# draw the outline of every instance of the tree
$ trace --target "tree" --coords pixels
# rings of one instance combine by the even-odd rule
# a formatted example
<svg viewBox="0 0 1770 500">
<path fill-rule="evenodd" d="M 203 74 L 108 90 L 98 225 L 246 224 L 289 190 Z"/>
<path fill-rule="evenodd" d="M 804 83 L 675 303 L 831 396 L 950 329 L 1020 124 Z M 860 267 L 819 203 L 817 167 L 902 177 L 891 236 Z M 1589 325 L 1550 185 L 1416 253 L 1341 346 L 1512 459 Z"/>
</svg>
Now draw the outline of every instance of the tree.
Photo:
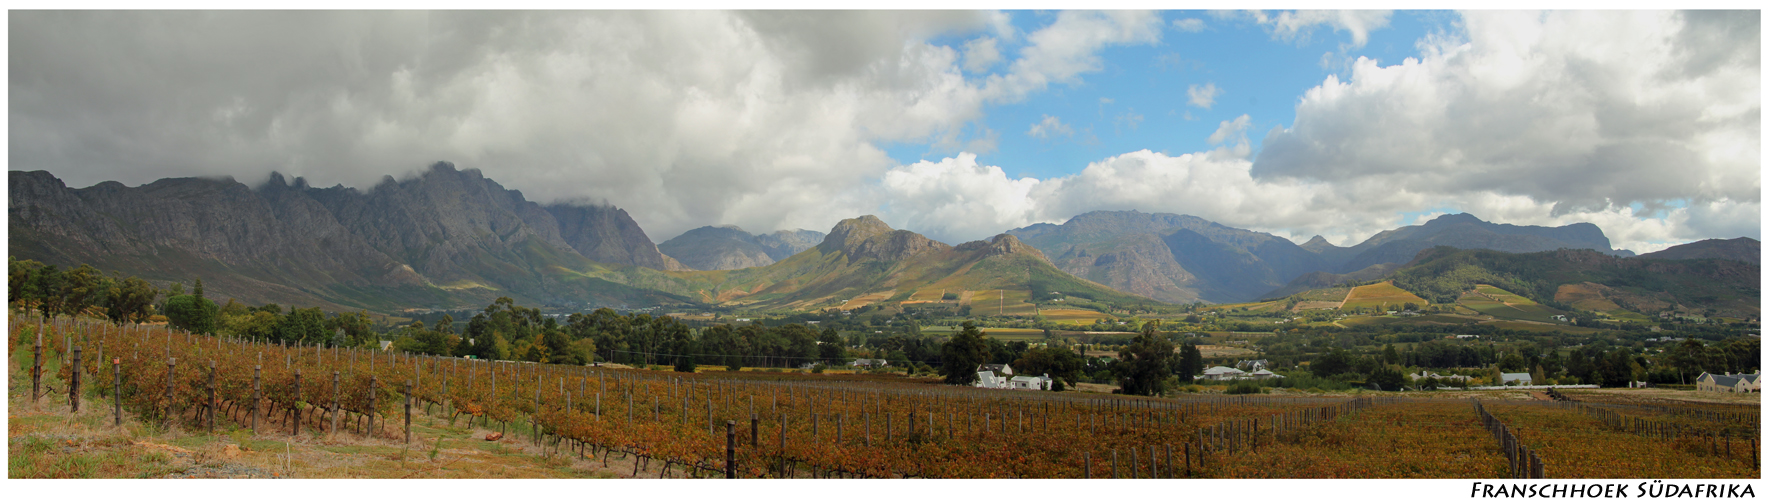
<svg viewBox="0 0 1770 500">
<path fill-rule="evenodd" d="M 1149 396 L 1158 396 L 1166 393 L 1169 388 L 1169 376 L 1172 370 L 1170 365 L 1174 352 L 1174 345 L 1165 339 L 1157 337 L 1154 332 L 1154 321 L 1144 324 L 1143 331 L 1128 345 L 1119 351 L 1119 362 L 1112 365 L 1113 370 L 1119 381 L 1122 393 Z"/>
<path fill-rule="evenodd" d="M 216 319 L 219 309 L 212 301 L 193 295 L 178 295 L 168 299 L 165 313 L 171 325 L 196 334 L 208 334 L 215 331 Z"/>
<path fill-rule="evenodd" d="M 1348 372 L 1351 368 L 1350 354 L 1337 348 L 1330 347 L 1327 352 L 1317 357 L 1310 365 L 1310 370 L 1315 376 L 1324 378 L 1339 374 Z"/>
<path fill-rule="evenodd" d="M 341 314 L 323 322 L 321 335 L 329 345 L 367 347 L 375 342 L 376 336 L 372 328 L 373 323 L 365 309 L 358 312 Z"/>
<path fill-rule="evenodd" d="M 78 268 L 65 272 L 62 282 L 63 286 L 59 293 L 62 297 L 64 312 L 70 315 L 78 315 L 83 313 L 92 306 L 96 305 L 103 299 L 107 297 L 111 282 L 105 279 L 99 271 L 88 265 L 83 265 Z"/>
<path fill-rule="evenodd" d="M 843 344 L 843 340 L 834 328 L 827 328 L 818 336 L 819 348 L 819 356 L 823 362 L 830 364 L 846 364 L 848 360 L 847 351 Z"/>
<path fill-rule="evenodd" d="M 285 315 L 278 324 L 273 335 L 273 340 L 298 345 L 324 342 L 327 338 L 326 319 L 323 312 L 317 307 L 305 309 L 292 308 L 289 314 Z M 422 325 L 419 321 L 417 329 L 422 330 Z"/>
<path fill-rule="evenodd" d="M 36 268 L 31 280 L 33 286 L 27 295 L 36 299 L 39 312 L 46 317 L 53 317 L 62 313 L 62 298 L 59 292 L 63 286 L 63 275 L 55 265 L 47 265 Z"/>
<path fill-rule="evenodd" d="M 1191 382 L 1198 375 L 1202 374 L 1204 367 L 1202 359 L 1202 353 L 1195 342 L 1187 342 L 1181 347 L 1179 363 L 1176 371 L 1180 382 Z"/>
<path fill-rule="evenodd" d="M 1050 375 L 1059 382 L 1065 381 L 1074 384 L 1085 365 L 1085 359 L 1066 348 L 1058 347 L 1035 347 L 1030 349 L 1011 365 L 1017 373 L 1024 373 L 1028 375 L 1041 374 Z"/>
<path fill-rule="evenodd" d="M 1371 374 L 1367 377 L 1367 382 L 1376 384 L 1383 390 L 1397 390 L 1404 384 L 1405 380 L 1401 370 L 1391 365 L 1383 365 L 1374 369 Z"/>
<path fill-rule="evenodd" d="M 144 280 L 132 276 L 123 280 L 116 286 L 111 287 L 107 292 L 106 316 L 114 322 L 120 324 L 127 322 L 140 323 L 153 313 L 152 306 L 159 291 Z"/>
<path fill-rule="evenodd" d="M 1385 344 L 1382 356 L 1385 363 L 1390 364 L 1397 364 L 1400 360 L 1399 355 L 1392 344 Z M 1415 304 L 1411 303 L 1407 304 L 1411 306 Z"/>
<path fill-rule="evenodd" d="M 962 324 L 961 331 L 953 336 L 942 348 L 940 373 L 944 376 L 945 383 L 955 385 L 968 385 L 978 381 L 976 369 L 989 357 L 988 345 L 982 332 L 969 320 Z"/>
</svg>

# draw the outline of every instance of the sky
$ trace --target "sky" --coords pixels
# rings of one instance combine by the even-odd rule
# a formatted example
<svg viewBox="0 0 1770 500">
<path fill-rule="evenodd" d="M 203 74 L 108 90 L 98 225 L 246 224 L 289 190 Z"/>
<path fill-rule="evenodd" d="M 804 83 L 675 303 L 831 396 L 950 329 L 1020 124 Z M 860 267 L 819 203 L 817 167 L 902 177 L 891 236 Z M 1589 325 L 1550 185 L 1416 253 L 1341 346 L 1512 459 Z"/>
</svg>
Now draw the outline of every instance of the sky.
<svg viewBox="0 0 1770 500">
<path fill-rule="evenodd" d="M 628 211 L 656 243 L 703 225 L 736 225 L 753 232 L 798 228 L 825 231 L 841 219 L 872 213 L 892 225 L 954 244 L 1100 209 L 1187 214 L 1302 241 L 1319 234 L 1340 246 L 1445 213 L 1468 212 L 1491 222 L 1554 226 L 1590 221 L 1618 247 L 1644 252 L 1705 238 L 1761 237 L 1761 48 L 1759 13 L 1644 11 L 914 11 L 689 11 L 593 12 L 15 12 L 9 13 L 9 170 L 47 170 L 77 188 L 112 179 L 134 186 L 165 177 L 226 176 L 257 186 L 274 171 L 317 185 L 371 188 L 386 178 L 410 177 L 438 160 L 474 170 L 539 202 L 611 203 Z"/>
</svg>

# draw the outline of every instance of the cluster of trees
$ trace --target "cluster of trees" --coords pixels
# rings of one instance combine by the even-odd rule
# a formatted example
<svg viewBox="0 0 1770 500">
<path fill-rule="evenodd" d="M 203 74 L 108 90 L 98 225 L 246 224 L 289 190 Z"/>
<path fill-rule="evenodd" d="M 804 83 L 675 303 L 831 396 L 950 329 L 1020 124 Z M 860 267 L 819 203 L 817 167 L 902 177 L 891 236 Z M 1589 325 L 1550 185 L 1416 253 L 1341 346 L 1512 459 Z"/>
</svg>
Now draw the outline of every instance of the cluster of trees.
<svg viewBox="0 0 1770 500">
<path fill-rule="evenodd" d="M 181 283 L 172 283 L 167 289 L 161 289 L 138 277 L 106 276 L 88 265 L 66 270 L 34 261 L 9 258 L 9 302 L 38 310 L 47 316 L 86 314 L 103 316 L 117 323 L 135 323 L 164 320 L 171 326 L 201 335 L 225 335 L 280 343 L 367 346 L 375 341 L 376 336 L 366 311 L 344 314 L 327 314 L 317 308 L 304 309 L 292 308 L 285 314 L 277 304 L 249 307 L 230 299 L 224 307 L 205 297 L 203 282 L 197 279 L 188 294 Z"/>
<path fill-rule="evenodd" d="M 104 316 L 115 322 L 144 322 L 155 313 L 155 298 L 160 294 L 159 290 L 144 280 L 136 277 L 106 276 L 88 265 L 66 270 L 31 260 L 20 260 L 9 256 L 9 303 L 37 310 L 46 316 L 71 315 L 101 311 Z"/>
</svg>

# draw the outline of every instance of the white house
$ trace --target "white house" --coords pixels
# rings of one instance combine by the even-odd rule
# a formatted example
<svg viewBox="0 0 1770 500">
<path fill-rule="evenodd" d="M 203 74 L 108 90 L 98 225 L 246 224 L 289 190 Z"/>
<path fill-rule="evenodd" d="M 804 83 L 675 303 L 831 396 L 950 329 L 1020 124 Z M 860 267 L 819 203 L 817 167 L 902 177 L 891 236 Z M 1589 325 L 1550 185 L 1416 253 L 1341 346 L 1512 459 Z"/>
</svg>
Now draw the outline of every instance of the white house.
<svg viewBox="0 0 1770 500">
<path fill-rule="evenodd" d="M 1007 388 L 1025 390 L 1047 390 L 1051 383 L 1051 379 L 1047 376 L 1041 376 L 1036 377 L 1028 376 L 1016 376 L 1009 379 Z"/>
<path fill-rule="evenodd" d="M 883 359 L 855 359 L 849 363 L 849 366 L 858 368 L 877 367 L 887 366 L 888 362 Z"/>
<path fill-rule="evenodd" d="M 1009 365 L 1003 364 L 984 364 L 979 370 L 987 370 L 1000 373 L 1005 376 L 1013 376 L 1013 370 Z"/>
<path fill-rule="evenodd" d="M 1263 379 L 1284 378 L 1283 376 L 1264 369 L 1259 369 L 1249 374 L 1244 378 L 1259 379 Z"/>
<path fill-rule="evenodd" d="M 1264 359 L 1255 359 L 1253 360 L 1244 360 L 1237 362 L 1235 368 L 1245 370 L 1260 370 L 1268 367 L 1268 361 Z"/>
<path fill-rule="evenodd" d="M 1716 392 L 1760 392 L 1760 381 L 1758 373 L 1746 374 L 1737 374 L 1727 373 L 1719 375 L 1705 372 L 1697 378 L 1697 390 Z"/>
<path fill-rule="evenodd" d="M 1510 384 L 1517 381 L 1519 385 L 1532 385 L 1532 378 L 1530 374 L 1525 372 L 1518 372 L 1516 373 L 1501 373 L 1502 380 L 1500 381 L 1500 385 Z"/>
<path fill-rule="evenodd" d="M 978 377 L 978 381 L 974 383 L 974 387 L 985 388 L 1005 388 L 1007 384 L 1007 380 L 1003 377 L 997 376 L 994 372 L 986 370 L 979 370 L 977 373 Z"/>
<path fill-rule="evenodd" d="M 1240 378 L 1247 373 L 1243 371 L 1235 368 L 1223 366 L 1214 366 L 1205 370 L 1202 377 L 1208 380 L 1228 380 Z"/>
</svg>

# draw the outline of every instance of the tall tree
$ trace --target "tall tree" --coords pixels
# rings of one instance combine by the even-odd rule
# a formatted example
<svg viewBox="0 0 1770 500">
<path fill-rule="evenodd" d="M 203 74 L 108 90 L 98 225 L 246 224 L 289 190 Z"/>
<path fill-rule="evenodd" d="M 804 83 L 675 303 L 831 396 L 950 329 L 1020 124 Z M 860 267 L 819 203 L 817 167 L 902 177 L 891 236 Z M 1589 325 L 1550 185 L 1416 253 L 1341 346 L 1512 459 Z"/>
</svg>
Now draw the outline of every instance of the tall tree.
<svg viewBox="0 0 1770 500">
<path fill-rule="evenodd" d="M 1181 382 L 1189 382 L 1202 373 L 1205 367 L 1202 358 L 1202 352 L 1194 342 L 1187 342 L 1181 347 L 1180 358 L 1176 372 Z"/>
<path fill-rule="evenodd" d="M 825 328 L 818 338 L 819 346 L 819 356 L 825 364 L 842 365 L 848 362 L 847 350 L 841 337 L 834 328 Z"/>
<path fill-rule="evenodd" d="M 1155 335 L 1155 321 L 1145 324 L 1142 332 L 1128 345 L 1119 351 L 1120 361 L 1111 365 L 1118 379 L 1123 393 L 1150 396 L 1158 396 L 1166 393 L 1169 388 L 1169 376 L 1172 372 L 1171 363 L 1175 348 L 1172 343 Z"/>
<path fill-rule="evenodd" d="M 969 320 L 962 324 L 960 333 L 956 334 L 942 347 L 940 371 L 944 378 L 945 383 L 955 385 L 967 385 L 977 382 L 977 369 L 989 356 L 988 345 L 982 332 Z"/>
</svg>

